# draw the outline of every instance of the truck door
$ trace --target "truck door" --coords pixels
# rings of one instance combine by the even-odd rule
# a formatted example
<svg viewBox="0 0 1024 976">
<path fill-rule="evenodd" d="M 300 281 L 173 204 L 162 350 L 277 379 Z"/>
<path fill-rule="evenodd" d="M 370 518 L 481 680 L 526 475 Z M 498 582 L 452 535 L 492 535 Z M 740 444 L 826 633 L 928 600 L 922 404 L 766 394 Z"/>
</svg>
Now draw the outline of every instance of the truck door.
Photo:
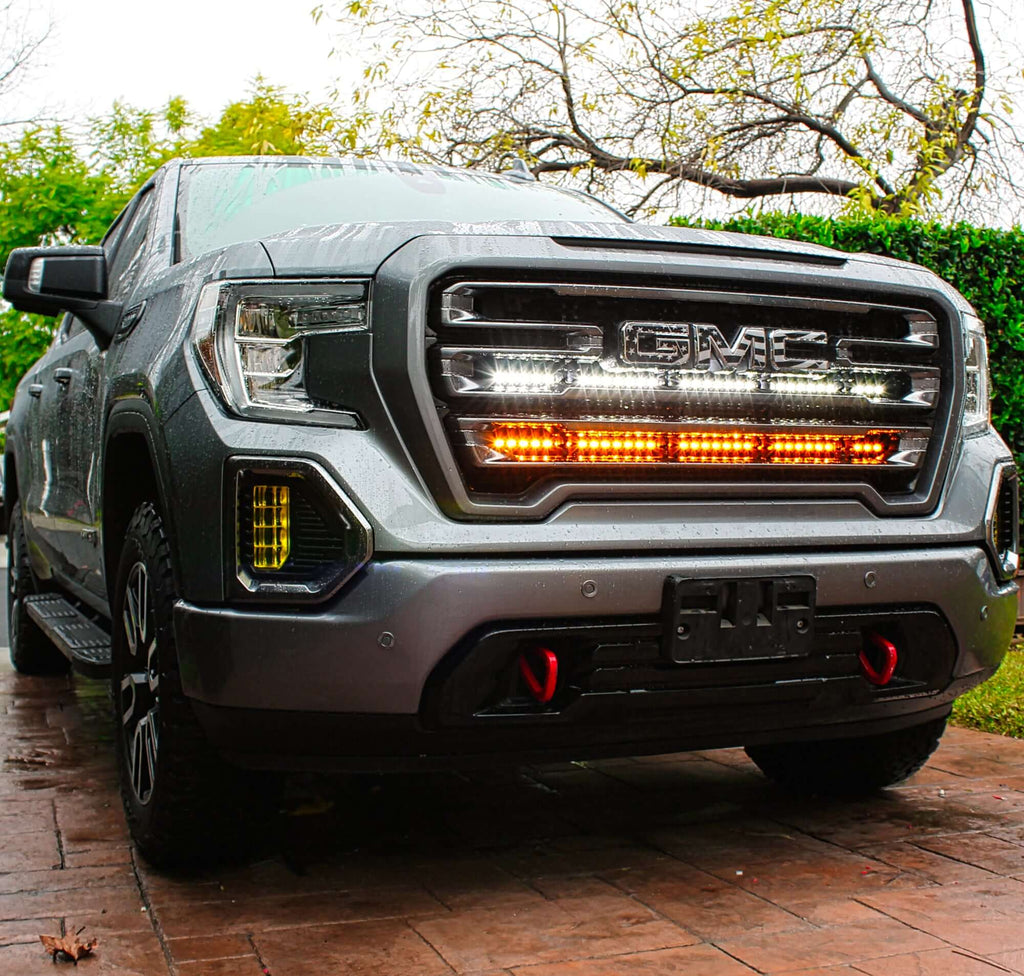
<svg viewBox="0 0 1024 976">
<path fill-rule="evenodd" d="M 67 339 L 71 316 L 65 316 L 55 334 L 50 347 L 25 378 L 23 389 L 28 395 L 27 415 L 28 457 L 19 460 L 19 480 L 22 491 L 25 516 L 25 529 L 34 570 L 41 579 L 47 579 L 62 567 L 60 522 L 68 504 L 67 470 L 58 462 L 62 443 L 59 415 L 63 390 L 55 379 L 54 370 L 62 355 L 62 347 Z"/>
<path fill-rule="evenodd" d="M 65 457 L 60 461 L 68 466 L 69 533 L 62 546 L 68 578 L 97 596 L 106 597 L 100 542 L 102 449 L 101 438 L 106 386 L 105 372 L 107 352 L 101 351 L 88 331 L 76 319 L 67 344 L 67 355 L 61 364 L 65 385 L 60 411 Z M 139 314 L 130 303 L 144 258 L 155 192 L 151 186 L 144 189 L 126 211 L 127 222 L 122 233 L 118 235 L 108 259 L 108 295 L 112 300 L 122 302 L 130 316 Z"/>
<path fill-rule="evenodd" d="M 95 442 L 100 410 L 100 380 L 104 357 L 90 334 L 79 320 L 72 318 L 65 341 L 58 349 L 51 371 L 51 384 L 56 396 L 54 434 L 50 448 L 59 494 L 58 509 L 49 522 L 50 543 L 57 555 L 55 566 L 66 581 L 83 586 L 98 562 L 98 530 L 95 510 L 84 487 L 92 479 L 98 461 Z"/>
</svg>

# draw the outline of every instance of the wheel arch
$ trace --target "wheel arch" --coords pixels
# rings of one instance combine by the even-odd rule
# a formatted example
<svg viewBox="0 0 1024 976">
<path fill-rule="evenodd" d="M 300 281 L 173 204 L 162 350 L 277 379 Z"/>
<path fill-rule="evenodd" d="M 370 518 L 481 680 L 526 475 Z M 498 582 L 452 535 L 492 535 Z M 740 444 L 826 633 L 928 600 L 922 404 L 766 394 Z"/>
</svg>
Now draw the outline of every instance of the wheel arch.
<svg viewBox="0 0 1024 976">
<path fill-rule="evenodd" d="M 4 432 L 3 454 L 1 459 L 3 480 L 0 484 L 2 491 L 2 532 L 6 533 L 16 503 L 20 503 L 22 496 L 22 487 L 19 483 L 19 457 L 24 462 L 20 467 L 22 477 L 30 477 L 31 469 L 29 450 L 22 424 L 23 404 L 20 399 L 12 403 L 10 414 Z"/>
<path fill-rule="evenodd" d="M 7 532 L 15 505 L 20 501 L 20 493 L 17 480 L 17 465 L 15 452 L 9 442 L 3 456 L 3 479 L 2 483 L 3 493 L 3 532 Z"/>
<path fill-rule="evenodd" d="M 147 401 L 134 399 L 116 404 L 109 415 L 105 439 L 101 499 L 104 576 L 107 582 L 108 596 L 115 580 L 126 530 L 133 514 L 140 504 L 150 501 L 157 505 L 168 531 L 172 561 L 177 583 L 177 538 L 175 532 L 170 479 L 165 453 L 159 449 L 156 416 Z"/>
</svg>

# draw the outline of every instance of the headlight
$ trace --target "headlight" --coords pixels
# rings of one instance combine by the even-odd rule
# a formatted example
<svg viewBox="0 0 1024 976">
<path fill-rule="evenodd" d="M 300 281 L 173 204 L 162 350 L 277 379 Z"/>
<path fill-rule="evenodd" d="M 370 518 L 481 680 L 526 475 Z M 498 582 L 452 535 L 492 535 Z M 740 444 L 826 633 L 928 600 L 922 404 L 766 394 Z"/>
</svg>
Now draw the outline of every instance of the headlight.
<svg viewBox="0 0 1024 976">
<path fill-rule="evenodd" d="M 984 324 L 977 316 L 971 313 L 964 313 L 965 364 L 966 368 L 965 401 L 963 424 L 965 433 L 975 432 L 987 427 L 990 421 L 989 379 L 986 342 Z"/>
<path fill-rule="evenodd" d="M 201 293 L 193 320 L 192 341 L 202 366 L 229 408 L 240 415 L 257 418 L 353 427 L 360 423 L 353 413 L 317 405 L 307 394 L 304 380 L 307 361 L 306 341 L 311 335 L 367 330 L 369 319 L 369 282 L 364 280 L 256 281 L 225 281 L 206 284 Z"/>
</svg>

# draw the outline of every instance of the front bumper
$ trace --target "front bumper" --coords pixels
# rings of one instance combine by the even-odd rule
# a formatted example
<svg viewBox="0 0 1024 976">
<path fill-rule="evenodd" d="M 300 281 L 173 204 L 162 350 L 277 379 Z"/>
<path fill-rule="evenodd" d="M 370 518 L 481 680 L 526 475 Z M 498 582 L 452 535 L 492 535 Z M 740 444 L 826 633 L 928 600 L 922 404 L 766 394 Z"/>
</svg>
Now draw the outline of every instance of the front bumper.
<svg viewBox="0 0 1024 976">
<path fill-rule="evenodd" d="M 947 710 L 954 697 L 991 674 L 1005 654 L 1016 618 L 1015 585 L 999 585 L 980 546 L 931 547 L 874 551 L 764 552 L 753 555 L 467 559 L 400 559 L 373 562 L 328 606 L 306 609 L 204 608 L 181 601 L 174 612 L 183 688 L 215 743 L 234 756 L 273 763 L 269 753 L 295 755 L 473 754 L 516 751 L 526 755 L 581 755 L 587 752 L 656 751 L 802 737 L 862 734 L 917 722 Z M 428 690 L 454 655 L 466 655 L 467 640 L 494 627 L 567 626 L 589 621 L 642 626 L 658 621 L 666 576 L 705 578 L 811 575 L 816 579 L 818 614 L 901 614 L 924 610 L 943 622 L 952 666 L 939 684 L 927 690 L 872 699 L 794 694 L 791 680 L 769 680 L 753 698 L 732 680 L 698 709 L 690 699 L 641 698 L 624 690 L 614 712 L 590 711 L 577 722 L 501 720 L 490 727 L 441 728 L 429 714 Z M 364 733 L 380 726 L 375 746 Z"/>
</svg>

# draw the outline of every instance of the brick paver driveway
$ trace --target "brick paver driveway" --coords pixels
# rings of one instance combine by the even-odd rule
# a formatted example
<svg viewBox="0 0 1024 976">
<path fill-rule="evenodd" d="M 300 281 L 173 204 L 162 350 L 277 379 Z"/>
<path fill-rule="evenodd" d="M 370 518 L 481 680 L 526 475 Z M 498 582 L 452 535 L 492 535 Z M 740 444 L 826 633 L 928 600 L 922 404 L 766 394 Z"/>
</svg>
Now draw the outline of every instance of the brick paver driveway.
<svg viewBox="0 0 1024 976">
<path fill-rule="evenodd" d="M 36 936 L 79 929 L 100 940 L 96 956 L 81 961 L 75 973 L 258 975 L 513 973 L 519 976 L 669 974 L 728 976 L 751 973 L 972 975 L 1024 970 L 1024 742 L 952 729 L 931 765 L 909 785 L 871 800 L 847 805 L 788 799 L 760 777 L 739 750 L 476 774 L 291 782 L 285 813 L 269 827 L 246 863 L 196 878 L 171 877 L 148 870 L 128 845 L 115 785 L 105 687 L 82 679 L 28 679 L 0 667 L 0 971 L 8 976 L 55 972 Z"/>
</svg>

